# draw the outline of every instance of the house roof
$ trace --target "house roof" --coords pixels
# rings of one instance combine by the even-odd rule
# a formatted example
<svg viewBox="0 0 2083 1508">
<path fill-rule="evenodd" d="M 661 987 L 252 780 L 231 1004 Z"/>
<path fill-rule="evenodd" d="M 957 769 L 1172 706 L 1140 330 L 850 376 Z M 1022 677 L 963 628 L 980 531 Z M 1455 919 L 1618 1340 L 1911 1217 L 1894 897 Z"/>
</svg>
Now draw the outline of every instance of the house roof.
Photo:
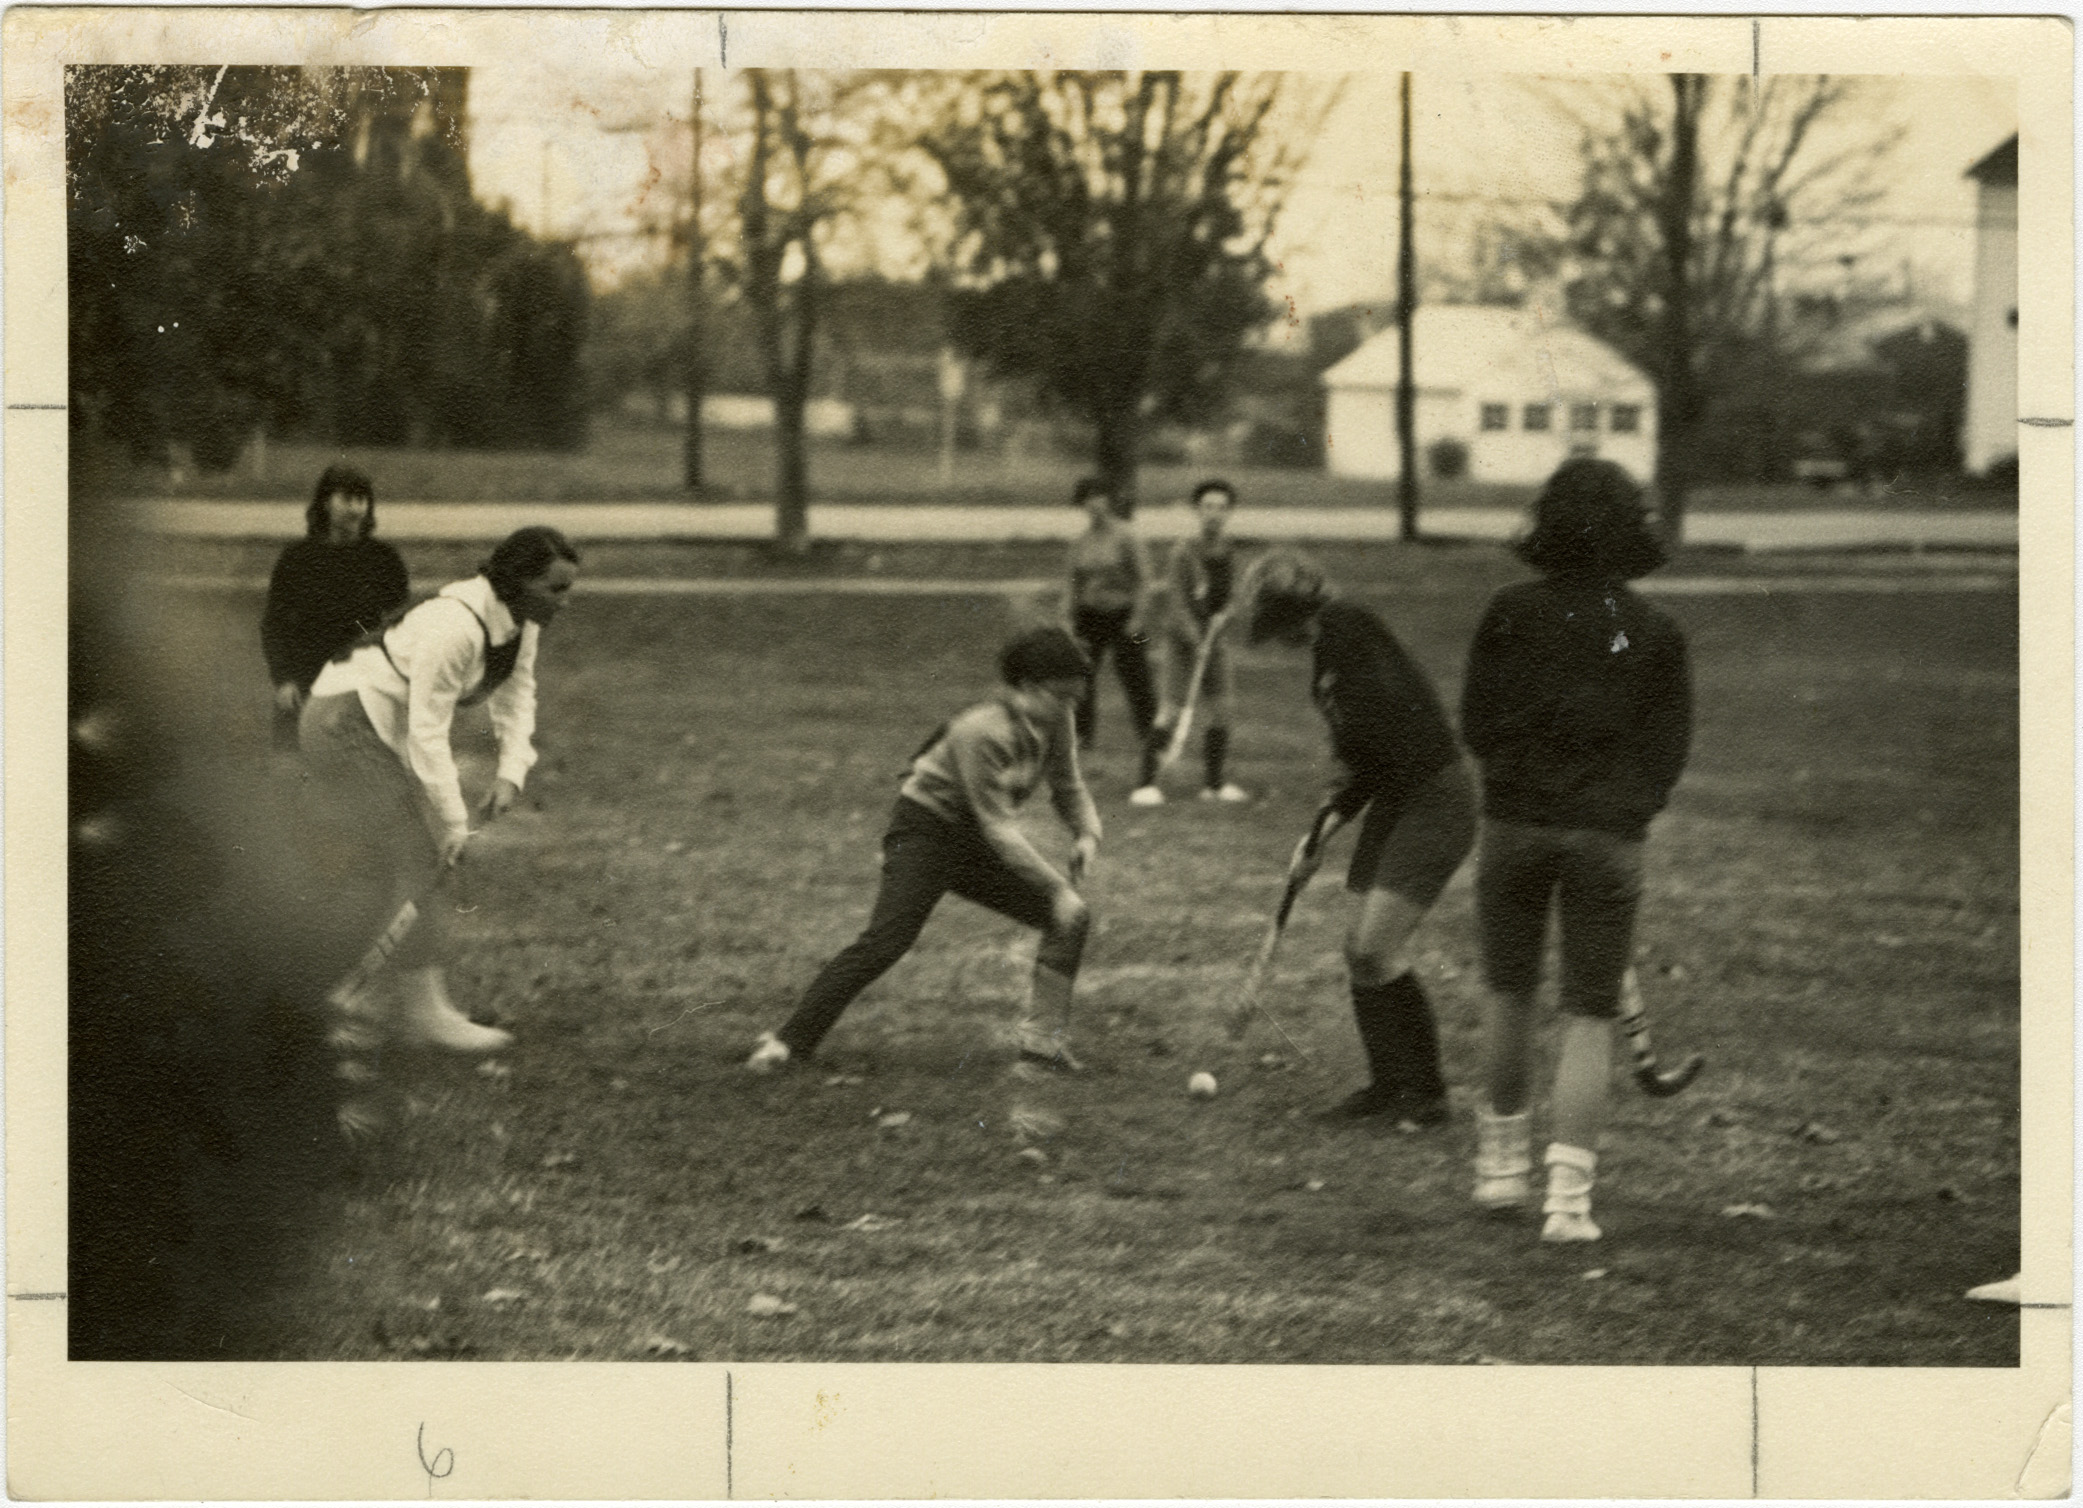
<svg viewBox="0 0 2083 1508">
<path fill-rule="evenodd" d="M 2005 186 L 2015 187 L 2017 183 L 2017 167 L 2018 135 L 2014 132 L 2009 138 L 1970 167 L 1964 175 L 1977 180 L 1986 186 L 1998 187 Z"/>
<path fill-rule="evenodd" d="M 1413 340 L 1416 383 L 1422 390 L 1478 392 L 1512 400 L 1536 394 L 1653 395 L 1648 377 L 1609 346 L 1532 304 L 1519 307 L 1464 305 L 1421 306 L 1415 311 Z M 1336 388 L 1394 388 L 1398 380 L 1400 332 L 1392 327 L 1375 335 L 1323 374 L 1324 384 Z"/>
</svg>

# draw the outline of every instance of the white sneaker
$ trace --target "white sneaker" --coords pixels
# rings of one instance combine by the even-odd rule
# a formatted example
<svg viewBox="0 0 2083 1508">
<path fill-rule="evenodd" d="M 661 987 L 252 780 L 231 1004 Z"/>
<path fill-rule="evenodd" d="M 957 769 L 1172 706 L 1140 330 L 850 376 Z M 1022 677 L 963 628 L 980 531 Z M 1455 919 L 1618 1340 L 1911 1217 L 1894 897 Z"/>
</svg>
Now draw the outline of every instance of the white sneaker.
<svg viewBox="0 0 2083 1508">
<path fill-rule="evenodd" d="M 1166 800 L 1164 792 L 1154 784 L 1139 787 L 1132 791 L 1128 798 L 1131 805 L 1146 807 L 1154 807 L 1164 804 Z"/>
<path fill-rule="evenodd" d="M 2015 1306 L 2022 1303 L 2022 1274 L 2007 1279 L 1980 1285 L 1967 1291 L 1965 1297 L 1970 1300 Z"/>
<path fill-rule="evenodd" d="M 1199 794 L 1199 799 L 1206 802 L 1237 803 L 1248 802 L 1251 798 L 1249 792 L 1232 782 L 1227 782 L 1219 787 L 1202 789 Z"/>
<path fill-rule="evenodd" d="M 1602 1232 L 1589 1215 L 1563 1211 L 1548 1214 L 1541 1233 L 1541 1241 L 1555 1243 L 1598 1241 L 1602 1236 Z"/>
<path fill-rule="evenodd" d="M 766 1074 L 789 1062 L 792 1056 L 791 1049 L 771 1032 L 765 1032 L 759 1036 L 754 1050 L 743 1065 L 746 1071 L 756 1074 Z"/>
</svg>

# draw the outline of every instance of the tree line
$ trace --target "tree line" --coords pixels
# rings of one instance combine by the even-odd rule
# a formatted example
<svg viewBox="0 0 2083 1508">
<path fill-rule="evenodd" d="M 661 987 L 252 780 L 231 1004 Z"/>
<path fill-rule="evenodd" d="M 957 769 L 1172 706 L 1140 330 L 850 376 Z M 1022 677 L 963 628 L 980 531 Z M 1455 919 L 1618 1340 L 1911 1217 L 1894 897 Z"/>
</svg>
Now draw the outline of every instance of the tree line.
<svg viewBox="0 0 2083 1508">
<path fill-rule="evenodd" d="M 585 417 L 579 363 L 589 304 L 585 275 L 570 247 L 538 241 L 471 197 L 456 111 L 444 108 L 448 70 L 76 66 L 66 76 L 70 397 L 73 428 L 144 461 L 163 461 L 177 443 L 204 469 L 228 468 L 254 433 L 348 444 L 569 448 L 583 440 Z"/>
<path fill-rule="evenodd" d="M 950 340 L 973 363 L 1090 428 L 1094 464 L 1132 508 L 1138 452 L 1150 426 L 1217 418 L 1272 318 L 1270 242 L 1338 86 L 1270 72 L 847 73 L 752 69 L 694 78 L 696 147 L 672 222 L 682 308 L 603 309 L 613 354 L 593 364 L 597 381 L 672 375 L 695 413 L 719 365 L 750 373 L 776 405 L 778 536 L 803 544 L 810 482 L 804 416 L 837 271 L 866 245 L 909 249 L 902 275 L 937 288 Z M 183 438 L 201 465 L 225 465 L 254 430 L 350 443 L 574 446 L 584 437 L 587 287 L 572 246 L 535 240 L 472 198 L 444 70 L 74 68 L 66 87 L 74 416 L 148 458 Z M 1474 298 L 1512 300 L 1537 282 L 1560 288 L 1572 317 L 1644 368 L 1660 393 L 1658 486 L 1671 529 L 1727 398 L 1785 369 L 1776 277 L 1829 238 L 1818 222 L 1873 197 L 1887 133 L 1835 131 L 1860 98 L 1844 80 L 1672 77 L 1587 86 L 1555 107 L 1580 144 L 1578 190 L 1524 224 L 1486 223 L 1458 275 Z M 700 490 L 700 448 L 689 445 L 686 484 Z"/>
</svg>

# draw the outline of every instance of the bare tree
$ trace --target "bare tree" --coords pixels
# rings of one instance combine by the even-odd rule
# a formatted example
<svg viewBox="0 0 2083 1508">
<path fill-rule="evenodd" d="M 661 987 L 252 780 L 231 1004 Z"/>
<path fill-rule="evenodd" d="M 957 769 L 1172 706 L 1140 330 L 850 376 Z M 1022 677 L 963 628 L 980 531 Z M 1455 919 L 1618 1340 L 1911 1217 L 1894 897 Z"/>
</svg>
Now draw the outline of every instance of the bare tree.
<svg viewBox="0 0 2083 1508">
<path fill-rule="evenodd" d="M 1034 378 L 1045 395 L 1094 427 L 1097 466 L 1124 507 L 1132 507 L 1139 438 L 1152 419 L 1200 420 L 1214 414 L 1246 338 L 1273 316 L 1263 288 L 1273 269 L 1265 247 L 1327 99 L 1283 115 L 1281 75 L 1151 73 L 998 73 L 966 78 L 950 89 L 941 119 L 922 140 L 946 181 L 955 237 L 953 322 L 957 341 L 1001 375 Z"/>
<path fill-rule="evenodd" d="M 1897 137 L 1884 127 L 1844 129 L 1860 93 L 1856 81 L 1824 76 L 1753 79 L 1676 73 L 1653 85 L 1629 83 L 1601 120 L 1577 115 L 1583 164 L 1580 194 L 1565 208 L 1560 250 L 1569 313 L 1580 324 L 1648 371 L 1659 391 L 1657 478 L 1664 526 L 1674 540 L 1680 537 L 1698 428 L 1715 396 L 1776 353 L 1778 281 L 1787 270 L 1820 257 L 1832 233 L 1826 218 L 1851 214 L 1880 197 L 1874 171 Z"/>
<path fill-rule="evenodd" d="M 887 75 L 747 69 L 740 108 L 720 123 L 735 138 L 729 156 L 737 167 L 734 222 L 712 237 L 710 261 L 750 315 L 775 414 L 777 543 L 790 553 L 806 549 L 809 483 L 806 421 L 832 247 L 858 228 L 854 223 L 890 181 L 881 157 L 893 83 Z"/>
</svg>

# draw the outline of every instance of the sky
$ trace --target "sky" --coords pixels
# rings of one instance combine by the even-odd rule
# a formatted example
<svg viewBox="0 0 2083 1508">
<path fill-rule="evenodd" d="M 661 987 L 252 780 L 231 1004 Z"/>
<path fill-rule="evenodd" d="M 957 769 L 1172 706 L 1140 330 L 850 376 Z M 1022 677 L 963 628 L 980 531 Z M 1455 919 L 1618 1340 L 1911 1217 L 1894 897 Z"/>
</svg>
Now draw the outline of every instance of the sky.
<svg viewBox="0 0 2083 1508">
<path fill-rule="evenodd" d="M 683 157 L 691 78 L 685 71 L 595 73 L 519 60 L 472 70 L 472 179 L 481 198 L 508 201 L 518 222 L 532 229 L 590 236 L 582 247 L 601 282 L 659 252 L 659 241 L 621 233 L 659 217 L 659 195 L 673 180 L 669 156 Z M 1840 120 L 1836 144 L 1885 132 L 1901 133 L 1877 180 L 1884 198 L 1840 233 L 1856 263 L 1806 276 L 1912 279 L 1920 299 L 1938 309 L 1965 305 L 1972 281 L 1974 189 L 1964 169 L 2018 128 L 2010 80 L 1951 76 L 1867 78 L 1860 106 Z M 1443 266 L 1466 253 L 1472 226 L 1497 209 L 1570 197 L 1577 178 L 1576 136 L 1553 105 L 1573 97 L 1569 88 L 1530 78 L 1420 75 L 1413 82 L 1413 154 L 1421 261 Z M 1355 74 L 1323 127 L 1271 247 L 1280 269 L 1269 291 L 1299 318 L 1346 304 L 1386 299 L 1394 288 L 1398 151 L 1396 77 Z"/>
</svg>

